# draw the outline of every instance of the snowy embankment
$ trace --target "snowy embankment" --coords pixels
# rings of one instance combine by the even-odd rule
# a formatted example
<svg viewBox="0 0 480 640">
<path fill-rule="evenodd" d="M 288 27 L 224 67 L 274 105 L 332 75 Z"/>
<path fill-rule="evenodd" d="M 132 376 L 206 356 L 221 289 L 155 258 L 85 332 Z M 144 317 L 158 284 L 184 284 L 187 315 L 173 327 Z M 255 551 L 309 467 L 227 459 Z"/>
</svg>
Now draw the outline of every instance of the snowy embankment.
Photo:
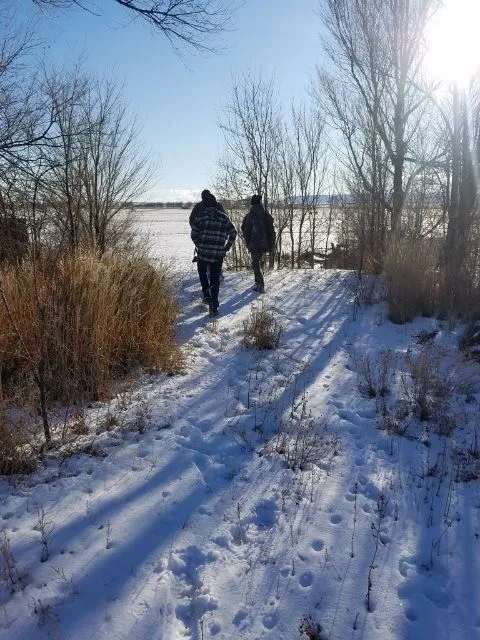
<svg viewBox="0 0 480 640">
<path fill-rule="evenodd" d="M 480 637 L 480 481 L 456 482 L 453 452 L 478 429 L 478 365 L 457 364 L 470 377 L 468 404 L 459 391 L 454 398 L 455 412 L 464 417 L 453 437 L 436 436 L 431 428 L 412 419 L 402 436 L 379 428 L 378 398 L 368 398 L 358 390 L 355 363 L 388 347 L 400 358 L 410 349 L 420 349 L 414 337 L 422 330 L 431 330 L 435 321 L 423 319 L 399 328 L 388 323 L 382 303 L 358 310 L 353 305 L 355 278 L 346 272 L 276 272 L 268 275 L 265 301 L 284 326 L 278 350 L 259 354 L 242 348 L 242 323 L 258 296 L 251 291 L 251 274 L 227 273 L 221 292 L 221 318 L 212 325 L 199 301 L 197 280 L 192 266 L 178 286 L 183 301 L 179 336 L 189 356 L 186 375 L 171 377 L 145 375 L 134 388 L 123 390 L 112 403 L 90 408 L 91 428 L 110 426 L 94 440 L 97 457 L 82 455 L 61 462 L 53 459 L 31 477 L 1 483 L 0 520 L 8 538 L 18 577 L 10 593 L 4 579 L 0 599 L 0 637 L 12 640 L 46 638 L 117 640 L 229 639 L 362 638 L 370 640 L 455 638 L 472 640 Z M 275 433 L 298 434 L 303 428 L 315 461 L 293 471 L 285 463 L 285 455 L 301 455 Z M 443 358 L 456 358 L 455 335 L 441 331 L 433 339 Z M 314 630 L 318 623 L 323 630 L 316 635 L 300 634 L 299 628 Z"/>
</svg>

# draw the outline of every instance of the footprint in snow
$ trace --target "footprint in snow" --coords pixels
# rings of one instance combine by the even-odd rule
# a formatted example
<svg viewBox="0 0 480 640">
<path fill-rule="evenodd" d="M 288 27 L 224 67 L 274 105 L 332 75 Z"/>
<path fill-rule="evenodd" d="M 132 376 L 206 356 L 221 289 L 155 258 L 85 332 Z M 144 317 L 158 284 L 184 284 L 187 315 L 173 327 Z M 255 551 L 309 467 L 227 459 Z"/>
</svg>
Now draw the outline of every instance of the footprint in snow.
<svg viewBox="0 0 480 640">
<path fill-rule="evenodd" d="M 201 595 L 191 599 L 187 604 L 178 605 L 175 610 L 175 615 L 177 619 L 181 620 L 184 625 L 187 629 L 191 629 L 192 625 L 196 619 L 200 619 L 205 613 L 217 610 L 218 608 L 218 603 L 216 599 L 207 595 Z M 191 594 L 184 594 L 189 596 Z"/>
<path fill-rule="evenodd" d="M 312 541 L 312 547 L 315 551 L 319 552 L 323 550 L 325 546 L 325 544 L 323 540 L 319 539 Z"/>
<path fill-rule="evenodd" d="M 418 615 L 415 610 L 409 607 L 405 610 L 405 616 L 410 622 L 414 622 L 418 620 Z"/>
<path fill-rule="evenodd" d="M 275 502 L 272 500 L 265 499 L 258 503 L 255 508 L 256 521 L 255 523 L 258 528 L 271 528 L 275 525 L 277 518 L 277 512 L 278 508 Z"/>
<path fill-rule="evenodd" d="M 415 570 L 416 570 L 416 567 L 414 559 L 400 558 L 398 568 L 399 572 L 403 578 L 407 578 L 410 571 Z"/>
<path fill-rule="evenodd" d="M 278 621 L 278 614 L 277 612 L 273 612 L 268 614 L 263 617 L 262 622 L 265 628 L 271 630 L 269 629 L 273 629 L 276 625 Z"/>
<path fill-rule="evenodd" d="M 362 486 L 361 493 L 367 498 L 371 500 L 377 501 L 382 493 L 379 488 L 371 482 L 369 482 Z"/>
<path fill-rule="evenodd" d="M 212 539 L 212 541 L 220 547 L 225 549 L 229 549 L 229 542 L 228 537 L 224 535 L 225 536 L 218 536 Z"/>
<path fill-rule="evenodd" d="M 232 621 L 235 626 L 239 627 L 246 620 L 248 613 L 243 610 L 239 610 L 234 616 Z"/>
<path fill-rule="evenodd" d="M 379 537 L 382 544 L 385 546 L 390 543 L 391 543 L 392 539 L 387 533 L 385 533 L 381 532 Z"/>
<path fill-rule="evenodd" d="M 331 516 L 330 521 L 333 524 L 338 524 L 342 522 L 343 518 L 340 514 L 335 514 Z"/>
<path fill-rule="evenodd" d="M 346 421 L 362 427 L 367 426 L 372 426 L 373 419 L 367 418 L 361 416 L 357 413 L 353 411 L 345 409 L 343 409 L 337 412 L 340 418 Z"/>
<path fill-rule="evenodd" d="M 207 508 L 203 506 L 200 506 L 198 509 L 198 513 L 202 515 L 206 515 L 208 516 L 212 515 L 212 511 Z"/>
<path fill-rule="evenodd" d="M 302 587 L 306 588 L 310 587 L 313 583 L 314 578 L 312 572 L 308 571 L 304 573 L 299 577 L 299 583 Z"/>
</svg>

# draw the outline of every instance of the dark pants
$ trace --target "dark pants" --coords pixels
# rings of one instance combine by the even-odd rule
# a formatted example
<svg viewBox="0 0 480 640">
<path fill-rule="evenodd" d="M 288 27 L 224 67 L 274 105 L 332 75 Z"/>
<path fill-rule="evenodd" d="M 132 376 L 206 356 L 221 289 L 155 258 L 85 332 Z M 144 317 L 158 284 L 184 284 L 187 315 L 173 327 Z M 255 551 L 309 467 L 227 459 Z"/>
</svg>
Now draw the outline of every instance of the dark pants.
<svg viewBox="0 0 480 640">
<path fill-rule="evenodd" d="M 199 259 L 197 262 L 197 267 L 203 294 L 205 298 L 211 299 L 211 306 L 217 309 L 219 304 L 218 299 L 220 275 L 222 270 L 223 259 L 213 262 L 209 262 Z"/>
<path fill-rule="evenodd" d="M 254 274 L 255 279 L 255 283 L 259 285 L 264 285 L 264 278 L 262 270 L 262 264 L 263 256 L 264 252 L 256 250 L 250 250 L 252 262 L 252 266 Z"/>
</svg>

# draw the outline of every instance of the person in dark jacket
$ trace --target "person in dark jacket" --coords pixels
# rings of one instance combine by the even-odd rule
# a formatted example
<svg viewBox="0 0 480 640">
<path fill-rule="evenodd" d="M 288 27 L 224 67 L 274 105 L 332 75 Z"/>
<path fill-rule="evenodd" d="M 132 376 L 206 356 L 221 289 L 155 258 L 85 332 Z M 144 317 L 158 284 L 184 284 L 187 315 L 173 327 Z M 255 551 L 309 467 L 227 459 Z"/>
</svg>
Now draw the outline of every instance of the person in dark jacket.
<svg viewBox="0 0 480 640">
<path fill-rule="evenodd" d="M 216 316 L 218 312 L 218 299 L 220 275 L 224 257 L 235 241 L 237 234 L 235 227 L 226 215 L 221 211 L 215 198 L 212 194 L 207 194 L 204 201 L 205 205 L 203 209 L 194 216 L 191 225 L 191 237 L 197 251 L 197 267 L 205 303 L 209 304 L 210 316 Z"/>
<path fill-rule="evenodd" d="M 273 251 L 275 243 L 275 235 L 273 219 L 271 215 L 266 211 L 262 204 L 260 195 L 254 195 L 251 199 L 251 206 L 249 212 L 245 217 L 241 226 L 242 233 L 247 247 L 251 255 L 253 272 L 254 272 L 255 282 L 254 290 L 264 294 L 264 276 L 262 270 L 262 260 L 265 253 Z"/>
</svg>

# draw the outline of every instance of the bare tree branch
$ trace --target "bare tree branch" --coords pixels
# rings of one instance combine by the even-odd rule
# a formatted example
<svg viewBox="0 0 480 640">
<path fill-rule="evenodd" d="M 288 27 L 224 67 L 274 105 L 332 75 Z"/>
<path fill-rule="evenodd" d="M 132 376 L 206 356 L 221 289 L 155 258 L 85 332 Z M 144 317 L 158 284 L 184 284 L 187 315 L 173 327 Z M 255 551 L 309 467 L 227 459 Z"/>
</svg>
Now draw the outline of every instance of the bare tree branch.
<svg viewBox="0 0 480 640">
<path fill-rule="evenodd" d="M 215 51 L 216 47 L 211 43 L 214 37 L 226 31 L 230 26 L 234 10 L 234 4 L 228 0 L 108 0 L 111 4 L 115 3 L 124 9 L 131 15 L 145 22 L 156 30 L 160 31 L 170 42 L 174 48 L 185 47 L 203 51 Z M 95 15 L 101 15 L 100 7 L 95 0 L 32 0 L 37 6 L 66 9 L 76 6 Z"/>
</svg>

